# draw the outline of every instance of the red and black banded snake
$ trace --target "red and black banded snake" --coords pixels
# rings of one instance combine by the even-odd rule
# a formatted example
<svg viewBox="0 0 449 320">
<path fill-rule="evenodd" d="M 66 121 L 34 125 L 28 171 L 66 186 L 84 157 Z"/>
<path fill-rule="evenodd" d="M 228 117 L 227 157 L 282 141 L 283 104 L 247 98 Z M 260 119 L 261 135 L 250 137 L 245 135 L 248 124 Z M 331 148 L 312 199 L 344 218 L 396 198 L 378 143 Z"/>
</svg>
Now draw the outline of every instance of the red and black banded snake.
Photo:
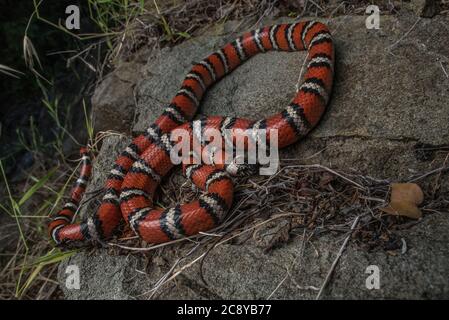
<svg viewBox="0 0 449 320">
<path fill-rule="evenodd" d="M 185 129 L 189 134 L 194 135 L 192 121 L 200 102 L 208 88 L 248 59 L 258 53 L 274 50 L 283 51 L 308 50 L 307 67 L 302 84 L 289 105 L 282 111 L 265 119 L 254 121 L 241 118 L 214 116 L 204 117 L 199 120 L 204 129 L 230 130 L 234 139 L 243 130 L 266 129 L 267 137 L 270 130 L 278 130 L 278 148 L 288 146 L 307 134 L 319 121 L 326 108 L 332 88 L 334 69 L 334 47 L 331 35 L 326 25 L 316 21 L 304 21 L 290 24 L 281 24 L 261 28 L 244 34 L 193 66 L 183 81 L 181 88 L 159 118 L 142 134 L 136 137 L 117 158 L 106 182 L 104 195 L 100 206 L 96 213 L 79 223 L 73 221 L 92 170 L 88 149 L 81 149 L 82 163 L 80 176 L 72 191 L 70 200 L 49 224 L 49 233 L 56 244 L 85 243 L 99 241 L 110 238 L 116 233 L 123 219 L 139 237 L 149 243 L 160 243 L 210 230 L 221 222 L 233 203 L 233 184 L 229 174 L 239 174 L 237 167 L 218 161 L 213 164 L 188 164 L 183 166 L 185 175 L 198 187 L 204 191 L 198 200 L 166 209 L 155 208 L 152 199 L 160 181 L 174 166 L 170 158 L 170 150 L 174 147 L 169 135 L 177 128 Z"/>
</svg>

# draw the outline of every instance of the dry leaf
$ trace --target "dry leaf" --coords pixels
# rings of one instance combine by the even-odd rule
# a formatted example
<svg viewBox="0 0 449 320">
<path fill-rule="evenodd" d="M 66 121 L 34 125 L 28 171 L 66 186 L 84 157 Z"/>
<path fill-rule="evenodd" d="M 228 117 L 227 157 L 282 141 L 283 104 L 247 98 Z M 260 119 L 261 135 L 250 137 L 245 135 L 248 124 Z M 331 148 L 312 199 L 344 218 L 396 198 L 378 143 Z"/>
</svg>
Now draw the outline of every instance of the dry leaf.
<svg viewBox="0 0 449 320">
<path fill-rule="evenodd" d="M 380 209 L 388 214 L 404 216 L 415 219 L 418 219 L 422 217 L 422 212 L 417 206 L 422 203 L 424 199 L 423 193 L 421 189 L 417 184 L 411 183 L 393 183 L 390 202 L 388 206 Z"/>
</svg>

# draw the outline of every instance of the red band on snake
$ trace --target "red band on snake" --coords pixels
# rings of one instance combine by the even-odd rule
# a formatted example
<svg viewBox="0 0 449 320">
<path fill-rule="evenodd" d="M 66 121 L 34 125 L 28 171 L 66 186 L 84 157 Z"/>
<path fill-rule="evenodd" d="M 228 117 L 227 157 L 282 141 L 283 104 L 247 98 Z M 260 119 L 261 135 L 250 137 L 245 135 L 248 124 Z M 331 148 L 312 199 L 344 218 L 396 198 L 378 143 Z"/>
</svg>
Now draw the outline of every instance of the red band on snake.
<svg viewBox="0 0 449 320">
<path fill-rule="evenodd" d="M 281 112 L 265 119 L 254 121 L 240 118 L 212 116 L 197 120 L 204 129 L 230 130 L 234 139 L 242 130 L 265 129 L 278 131 L 278 148 L 288 146 L 307 134 L 318 122 L 325 110 L 332 89 L 334 61 L 334 48 L 331 35 L 326 25 L 316 21 L 307 21 L 290 24 L 280 24 L 248 32 L 193 66 L 184 80 L 180 89 L 164 112 L 148 129 L 145 133 L 135 138 L 118 157 L 108 176 L 101 205 L 95 214 L 79 223 L 72 222 L 91 173 L 91 164 L 87 149 L 81 149 L 82 163 L 81 174 L 72 191 L 70 200 L 49 224 L 50 235 L 57 244 L 84 243 L 109 239 L 116 233 L 123 219 L 139 237 L 149 243 L 160 243 L 192 235 L 209 230 L 221 222 L 232 205 L 233 197 L 233 183 L 228 173 L 239 174 L 239 167 L 232 164 L 215 163 L 211 165 L 203 164 L 188 164 L 183 167 L 185 175 L 204 192 L 196 201 L 163 210 L 155 207 L 152 200 L 159 182 L 174 166 L 170 158 L 173 143 L 170 139 L 173 129 L 185 129 L 191 136 L 195 135 L 195 124 L 192 120 L 207 89 L 252 56 L 271 50 L 284 51 L 308 50 L 307 67 L 303 82 L 290 104 Z"/>
</svg>

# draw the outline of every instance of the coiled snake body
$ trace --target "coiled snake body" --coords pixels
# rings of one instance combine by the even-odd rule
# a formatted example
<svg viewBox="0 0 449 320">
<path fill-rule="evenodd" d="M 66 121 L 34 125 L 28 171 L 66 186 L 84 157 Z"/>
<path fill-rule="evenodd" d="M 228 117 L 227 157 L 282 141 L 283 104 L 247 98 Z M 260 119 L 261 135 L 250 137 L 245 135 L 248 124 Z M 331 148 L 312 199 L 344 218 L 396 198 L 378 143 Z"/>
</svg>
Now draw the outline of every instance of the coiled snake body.
<svg viewBox="0 0 449 320">
<path fill-rule="evenodd" d="M 174 165 L 169 157 L 174 143 L 170 140 L 173 129 L 182 128 L 191 135 L 195 135 L 193 118 L 201 100 L 207 89 L 246 60 L 258 53 L 272 50 L 285 51 L 308 50 L 307 67 L 303 82 L 290 104 L 282 111 L 268 118 L 256 121 L 240 118 L 213 116 L 201 118 L 202 130 L 216 129 L 223 133 L 226 128 L 232 133 L 230 143 L 244 130 L 266 129 L 268 143 L 270 130 L 278 130 L 278 147 L 282 148 L 293 143 L 305 135 L 317 124 L 325 109 L 332 89 L 334 61 L 334 46 L 329 30 L 324 24 L 314 21 L 306 21 L 290 24 L 280 24 L 248 32 L 193 66 L 183 82 L 181 88 L 163 113 L 148 129 L 145 133 L 135 138 L 118 157 L 108 176 L 101 205 L 96 213 L 79 223 L 72 223 L 91 173 L 91 164 L 87 149 L 81 149 L 82 161 L 81 174 L 72 191 L 70 200 L 49 224 L 49 233 L 56 244 L 83 243 L 107 239 L 114 235 L 123 219 L 139 237 L 150 243 L 160 243 L 206 231 L 219 224 L 233 203 L 233 185 L 229 174 L 239 174 L 239 166 L 217 161 L 212 164 L 187 164 L 183 166 L 185 175 L 204 192 L 196 201 L 163 210 L 155 207 L 152 200 L 155 191 L 160 181 Z"/>
</svg>

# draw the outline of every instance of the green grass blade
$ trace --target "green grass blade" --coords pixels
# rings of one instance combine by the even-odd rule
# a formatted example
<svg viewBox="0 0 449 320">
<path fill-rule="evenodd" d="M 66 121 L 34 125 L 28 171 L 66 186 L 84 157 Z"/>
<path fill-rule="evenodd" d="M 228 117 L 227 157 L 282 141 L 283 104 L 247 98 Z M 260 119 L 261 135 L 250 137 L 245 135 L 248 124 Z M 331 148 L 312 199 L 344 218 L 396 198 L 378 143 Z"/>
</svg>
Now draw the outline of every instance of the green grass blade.
<svg viewBox="0 0 449 320">
<path fill-rule="evenodd" d="M 54 173 L 56 171 L 57 167 L 56 167 L 51 170 L 43 177 L 40 179 L 29 189 L 27 191 L 21 198 L 18 202 L 18 206 L 20 207 L 28 200 L 32 197 L 34 193 L 41 189 L 46 183 L 49 179 Z"/>
<path fill-rule="evenodd" d="M 26 291 L 32 284 L 43 268 L 48 265 L 60 262 L 68 258 L 77 252 L 77 250 L 75 250 L 64 252 L 54 248 L 44 256 L 40 257 L 34 262 L 29 265 L 24 265 L 23 268 L 24 270 L 29 268 L 34 267 L 34 269 L 28 277 L 23 286 L 19 288 L 16 292 L 16 296 L 20 299 Z"/>
</svg>

